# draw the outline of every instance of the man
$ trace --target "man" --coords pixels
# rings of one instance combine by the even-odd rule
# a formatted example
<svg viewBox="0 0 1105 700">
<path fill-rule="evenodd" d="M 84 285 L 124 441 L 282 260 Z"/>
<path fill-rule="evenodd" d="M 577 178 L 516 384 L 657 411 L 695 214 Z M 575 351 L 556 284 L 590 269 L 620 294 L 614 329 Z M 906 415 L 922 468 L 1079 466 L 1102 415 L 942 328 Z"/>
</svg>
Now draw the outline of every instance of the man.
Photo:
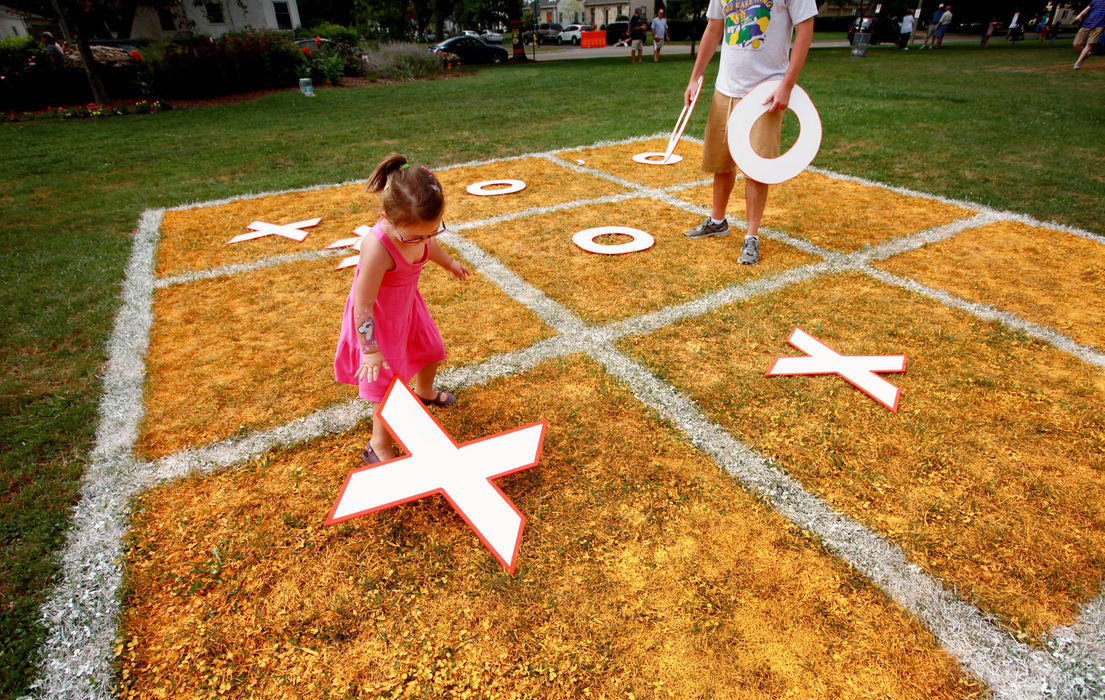
<svg viewBox="0 0 1105 700">
<path fill-rule="evenodd" d="M 651 24 L 651 29 L 653 34 L 654 52 L 654 62 L 658 62 L 661 49 L 665 41 L 668 37 L 668 27 L 664 8 L 657 9 L 657 15 L 653 20 Z"/>
<path fill-rule="evenodd" d="M 790 94 L 807 57 L 813 34 L 813 19 L 817 13 L 816 0 L 725 0 L 710 0 L 707 15 L 708 22 L 701 39 L 700 47 L 685 94 L 685 104 L 690 105 L 698 82 L 721 41 L 721 58 L 705 135 L 702 170 L 713 175 L 711 214 L 698 226 L 684 233 L 691 238 L 726 236 L 730 232 L 725 211 L 736 180 L 736 167 L 729 152 L 726 131 L 729 114 L 741 98 L 763 81 L 778 79 L 781 83 L 766 101 L 767 111 L 751 129 L 751 143 L 757 154 L 764 158 L 778 157 L 783 115 L 789 103 Z M 757 264 L 760 258 L 758 233 L 767 199 L 769 185 L 745 178 L 747 229 L 738 261 L 743 264 Z M 791 48 L 792 32 L 796 36 Z"/>
<path fill-rule="evenodd" d="M 921 48 L 924 49 L 931 49 L 935 43 L 936 33 L 938 29 L 940 21 L 944 13 L 944 4 L 939 4 L 927 29 L 925 39 Z"/>
<path fill-rule="evenodd" d="M 946 32 L 950 27 L 953 17 L 951 10 L 951 5 L 946 5 L 945 10 L 938 23 L 936 35 L 936 42 L 933 48 L 938 49 L 942 46 L 942 41 Z"/>
<path fill-rule="evenodd" d="M 629 21 L 629 33 L 631 52 L 631 63 L 641 63 L 643 54 L 643 44 L 645 37 L 645 21 L 641 15 L 641 9 L 637 8 Z"/>
<path fill-rule="evenodd" d="M 1074 64 L 1073 69 L 1080 69 L 1084 61 L 1091 51 L 1093 46 L 1100 40 L 1105 27 L 1105 0 L 1092 0 L 1090 4 L 1076 16 L 1076 21 L 1086 17 L 1076 35 L 1074 42 L 1074 50 L 1081 50 L 1078 60 Z"/>
<path fill-rule="evenodd" d="M 910 13 L 903 16 L 900 28 L 898 46 L 900 50 L 908 50 L 908 46 L 914 27 L 914 16 Z"/>
</svg>

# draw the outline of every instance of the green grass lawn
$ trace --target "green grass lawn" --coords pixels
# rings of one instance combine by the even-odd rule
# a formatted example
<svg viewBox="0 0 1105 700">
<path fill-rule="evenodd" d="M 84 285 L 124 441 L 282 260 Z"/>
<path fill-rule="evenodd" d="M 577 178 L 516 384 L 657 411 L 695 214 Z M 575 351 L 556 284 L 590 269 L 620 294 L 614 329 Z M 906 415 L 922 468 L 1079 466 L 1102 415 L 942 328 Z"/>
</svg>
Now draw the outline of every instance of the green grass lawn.
<svg viewBox="0 0 1105 700">
<path fill-rule="evenodd" d="M 452 79 L 352 89 L 321 89 L 313 100 L 291 90 L 246 103 L 139 116 L 79 121 L 37 121 L 0 125 L 0 146 L 5 165 L 0 199 L 4 216 L 0 295 L 5 363 L 0 424 L 0 535 L 4 564 L 0 572 L 0 698 L 20 695 L 33 678 L 34 651 L 43 638 L 36 614 L 56 569 L 51 559 L 61 546 L 93 436 L 104 342 L 111 328 L 133 228 L 143 209 L 365 177 L 380 158 L 393 149 L 432 165 L 505 156 L 671 130 L 691 66 L 689 58 L 671 56 L 658 64 L 632 65 L 620 58 L 550 62 L 483 70 Z M 875 46 L 860 60 L 845 49 L 814 50 L 800 81 L 820 109 L 825 138 L 814 165 L 901 186 L 1020 212 L 1102 233 L 1105 214 L 1101 135 L 1105 132 L 1105 59 L 1092 58 L 1084 71 L 1071 71 L 1074 54 L 1067 43 L 1053 48 L 946 46 L 939 52 L 900 52 Z M 707 111 L 700 107 L 687 133 L 701 135 Z"/>
</svg>

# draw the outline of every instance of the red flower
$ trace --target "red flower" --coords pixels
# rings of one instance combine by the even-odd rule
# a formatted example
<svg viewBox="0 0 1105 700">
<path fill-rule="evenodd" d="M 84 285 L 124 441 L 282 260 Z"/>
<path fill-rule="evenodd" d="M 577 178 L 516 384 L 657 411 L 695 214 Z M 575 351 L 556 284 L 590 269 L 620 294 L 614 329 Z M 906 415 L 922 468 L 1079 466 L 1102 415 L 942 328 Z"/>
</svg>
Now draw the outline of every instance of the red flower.
<svg viewBox="0 0 1105 700">
<path fill-rule="evenodd" d="M 322 41 L 321 37 L 320 36 L 316 36 L 315 41 L 316 45 L 321 45 Z"/>
<path fill-rule="evenodd" d="M 142 62 L 143 58 L 139 51 L 137 49 L 133 49 L 129 54 L 132 59 L 137 62 Z"/>
<path fill-rule="evenodd" d="M 302 48 L 303 53 L 308 57 L 310 57 L 311 53 L 308 47 L 304 46 Z"/>
</svg>

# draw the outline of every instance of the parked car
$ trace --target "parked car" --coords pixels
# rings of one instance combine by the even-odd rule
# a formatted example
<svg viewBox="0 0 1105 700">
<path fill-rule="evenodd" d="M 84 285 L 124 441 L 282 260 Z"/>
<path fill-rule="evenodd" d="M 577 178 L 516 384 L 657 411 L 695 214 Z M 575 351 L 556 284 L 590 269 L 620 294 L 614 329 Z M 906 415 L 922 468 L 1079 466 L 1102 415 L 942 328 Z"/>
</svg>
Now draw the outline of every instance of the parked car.
<svg viewBox="0 0 1105 700">
<path fill-rule="evenodd" d="M 555 42 L 559 45 L 568 44 L 579 46 L 581 42 L 581 32 L 592 31 L 591 25 L 583 25 L 573 24 L 565 27 L 556 38 Z"/>
<path fill-rule="evenodd" d="M 554 43 L 557 37 L 563 30 L 563 26 L 558 23 L 543 23 L 538 24 L 536 30 L 527 31 L 523 36 L 524 43 L 532 43 L 536 34 L 538 44 Z"/>
<path fill-rule="evenodd" d="M 501 33 L 488 29 L 482 32 L 479 36 L 482 40 L 488 43 L 502 43 L 503 37 Z"/>
<path fill-rule="evenodd" d="M 870 34 L 869 44 L 874 45 L 881 43 L 894 43 L 898 42 L 900 25 L 880 14 L 873 17 L 857 17 L 849 29 L 849 45 L 854 44 L 856 34 L 861 32 Z"/>
<path fill-rule="evenodd" d="M 630 24 L 626 21 L 608 23 L 605 28 L 606 34 L 606 45 L 614 45 L 629 38 L 628 28 Z"/>
<path fill-rule="evenodd" d="M 508 57 L 506 50 L 501 47 L 491 46 L 479 38 L 460 34 L 428 47 L 428 51 L 433 54 L 447 52 L 457 55 L 462 64 L 493 63 L 498 64 L 506 61 Z"/>
</svg>

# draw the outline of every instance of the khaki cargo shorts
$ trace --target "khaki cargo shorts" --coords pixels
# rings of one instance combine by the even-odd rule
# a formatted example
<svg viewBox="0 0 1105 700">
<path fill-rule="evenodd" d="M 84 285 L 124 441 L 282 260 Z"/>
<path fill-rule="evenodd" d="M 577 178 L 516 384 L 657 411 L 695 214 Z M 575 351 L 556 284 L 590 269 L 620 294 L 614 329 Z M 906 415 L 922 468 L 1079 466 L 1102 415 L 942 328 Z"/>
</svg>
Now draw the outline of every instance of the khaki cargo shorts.
<svg viewBox="0 0 1105 700">
<path fill-rule="evenodd" d="M 729 151 L 727 137 L 727 125 L 729 116 L 732 110 L 740 100 L 725 95 L 715 90 L 705 131 L 702 170 L 709 174 L 733 172 L 737 169 Z M 784 112 L 764 113 L 754 124 L 751 131 L 751 144 L 755 152 L 763 158 L 777 158 L 780 152 L 781 134 Z"/>
</svg>

